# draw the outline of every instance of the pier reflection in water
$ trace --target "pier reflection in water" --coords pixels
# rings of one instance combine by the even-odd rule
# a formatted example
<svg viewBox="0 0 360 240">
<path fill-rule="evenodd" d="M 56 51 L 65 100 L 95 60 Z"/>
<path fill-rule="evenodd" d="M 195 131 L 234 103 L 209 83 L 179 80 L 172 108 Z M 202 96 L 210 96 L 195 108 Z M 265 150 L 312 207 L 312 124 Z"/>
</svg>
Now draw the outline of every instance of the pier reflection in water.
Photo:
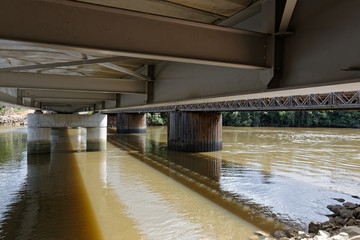
<svg viewBox="0 0 360 240">
<path fill-rule="evenodd" d="M 133 149 L 143 152 L 143 157 L 153 159 L 186 176 L 206 186 L 206 188 L 198 188 L 186 183 L 189 187 L 249 221 L 263 228 L 270 228 L 275 225 L 261 218 L 261 213 L 287 223 L 299 225 L 305 228 L 310 221 L 323 221 L 327 220 L 326 214 L 331 214 L 325 206 L 338 203 L 332 198 L 343 198 L 348 201 L 360 202 L 351 195 L 360 195 L 360 168 L 358 163 L 360 159 L 360 149 L 358 145 L 360 138 L 360 130 L 354 129 L 305 129 L 263 128 L 224 128 L 223 137 L 224 151 L 199 154 L 183 153 L 167 151 L 166 144 L 166 128 L 161 127 L 148 128 L 146 144 L 146 149 L 144 150 L 145 135 L 117 136 L 118 140 Z M 234 201 L 240 205 L 248 206 L 260 215 L 232 204 Z M 209 189 L 217 192 L 216 196 L 207 193 Z M 230 204 L 218 199 L 232 199 Z M 258 223 L 265 223 L 266 226 L 262 226 Z M 152 165 L 157 167 L 157 163 Z"/>
<path fill-rule="evenodd" d="M 310 221 L 323 220 L 328 212 L 325 205 L 337 203 L 333 198 L 340 198 L 359 203 L 352 195 L 360 195 L 360 151 L 358 145 L 360 135 L 357 129 L 326 129 L 224 128 L 224 151 L 198 154 L 167 151 L 166 143 L 166 127 L 149 127 L 147 134 L 109 135 L 108 150 L 104 152 L 86 152 L 56 153 L 32 156 L 26 154 L 26 132 L 24 128 L 0 130 L 0 192 L 0 239 L 13 239 L 17 238 L 42 239 L 56 238 L 61 239 L 94 239 L 247 239 L 258 227 L 271 231 L 279 225 L 265 216 L 270 215 L 284 221 L 305 225 Z"/>
<path fill-rule="evenodd" d="M 86 152 L 56 153 L 31 156 L 22 151 L 22 160 L 18 167 L 27 172 L 12 197 L 6 204 L 4 213 L 0 219 L 0 239 L 154 239 L 247 239 L 257 228 L 227 211 L 210 201 L 149 166 L 135 157 L 138 150 L 131 150 L 126 147 L 121 149 L 109 143 L 107 152 Z M 8 194 L 8 188 L 4 187 L 1 191 Z M 213 172 L 210 176 L 217 176 Z M 24 147 L 27 143 L 23 141 Z"/>
</svg>

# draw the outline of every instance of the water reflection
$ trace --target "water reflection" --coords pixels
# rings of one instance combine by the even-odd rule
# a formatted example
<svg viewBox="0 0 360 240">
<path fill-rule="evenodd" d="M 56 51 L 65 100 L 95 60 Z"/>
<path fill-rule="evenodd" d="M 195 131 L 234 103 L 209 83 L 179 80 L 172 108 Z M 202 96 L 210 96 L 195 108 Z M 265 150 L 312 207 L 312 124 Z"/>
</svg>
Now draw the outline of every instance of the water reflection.
<svg viewBox="0 0 360 240">
<path fill-rule="evenodd" d="M 101 229 L 105 239 L 246 239 L 257 229 L 253 226 L 240 219 L 176 182 L 135 158 L 136 154 L 143 155 L 138 149 L 129 150 L 125 147 L 118 148 L 108 143 L 107 152 L 77 153 L 77 159 L 84 182 Z M 106 184 L 101 180 L 106 175 Z M 129 141 L 133 144 L 140 141 Z M 128 140 L 134 138 L 124 137 Z M 105 165 L 107 171 L 103 171 Z"/>
<path fill-rule="evenodd" d="M 0 221 L 1 221 L 7 209 L 7 204 L 17 197 L 17 193 L 22 187 L 25 181 L 26 175 L 26 128 L 19 128 L 14 131 L 14 129 L 1 127 L 0 130 L 0 193 Z"/>
<path fill-rule="evenodd" d="M 331 213 L 327 210 L 326 205 L 337 203 L 333 198 L 343 198 L 348 201 L 359 202 L 350 195 L 360 195 L 360 185 L 358 159 L 360 152 L 357 143 L 360 139 L 359 135 L 348 129 L 335 130 L 329 129 L 308 129 L 224 128 L 223 140 L 224 144 L 224 151 L 196 154 L 168 151 L 166 147 L 166 128 L 151 127 L 145 135 L 137 135 L 117 136 L 116 140 L 133 151 L 140 153 L 137 158 L 143 161 L 245 219 L 261 227 L 275 226 L 263 216 L 268 216 L 289 224 L 300 225 L 305 228 L 310 221 L 323 221 L 327 220 L 326 214 Z M 253 211 L 246 212 L 246 205 Z M 188 183 L 183 177 L 191 179 Z M 333 158 L 341 160 L 333 162 Z M 257 222 L 266 223 L 262 225 Z"/>
<path fill-rule="evenodd" d="M 221 161 L 221 157 L 220 153 L 209 156 L 201 155 L 192 153 L 180 152 L 172 151 L 167 149 L 167 145 L 163 143 L 149 138 L 144 134 L 123 134 L 121 135 L 117 135 L 116 139 L 127 145 L 133 149 L 138 151 L 143 154 L 147 156 L 155 156 L 160 157 L 167 160 L 168 162 L 181 167 L 199 175 L 204 176 L 210 179 L 218 182 L 220 178 Z M 168 165 L 169 169 L 174 165 Z M 160 135 L 158 135 L 157 139 L 160 140 Z"/>
<path fill-rule="evenodd" d="M 280 223 L 275 221 L 267 216 L 271 216 L 272 213 L 266 212 L 263 206 L 252 204 L 250 208 L 243 203 L 247 203 L 248 198 L 239 198 L 238 195 L 223 188 L 221 184 L 221 179 L 223 164 L 221 158 L 221 152 L 208 156 L 204 154 L 200 154 L 177 152 L 168 150 L 166 144 L 154 141 L 153 138 L 147 138 L 147 134 L 130 134 L 126 135 L 114 135 L 109 137 L 109 141 L 113 144 L 125 150 L 134 157 L 172 178 L 236 215 L 249 222 L 269 232 L 281 227 Z M 153 131 L 148 129 L 152 137 L 154 137 Z M 266 215 L 264 213 L 270 213 Z"/>
</svg>

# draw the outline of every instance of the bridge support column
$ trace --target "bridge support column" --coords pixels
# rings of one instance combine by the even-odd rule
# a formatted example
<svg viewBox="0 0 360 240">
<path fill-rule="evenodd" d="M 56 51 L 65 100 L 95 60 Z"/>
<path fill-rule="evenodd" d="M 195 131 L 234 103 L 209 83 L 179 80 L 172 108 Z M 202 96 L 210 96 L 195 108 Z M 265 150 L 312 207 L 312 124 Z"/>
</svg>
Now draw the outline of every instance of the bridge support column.
<svg viewBox="0 0 360 240">
<path fill-rule="evenodd" d="M 63 114 L 28 114 L 28 154 L 37 154 L 55 152 L 79 151 L 84 150 L 85 141 L 84 137 L 86 136 L 86 151 L 101 151 L 106 149 L 107 123 L 107 116 L 103 114 L 85 115 Z M 86 127 L 86 133 L 83 132 Z"/>
<path fill-rule="evenodd" d="M 117 133 L 145 133 L 146 131 L 146 115 L 143 113 L 119 113 L 117 116 Z"/>
<path fill-rule="evenodd" d="M 89 151 L 101 151 L 106 150 L 107 132 L 107 128 L 105 127 L 94 127 L 90 128 L 87 128 L 87 135 L 86 150 Z"/>
<path fill-rule="evenodd" d="M 50 153 L 51 149 L 51 128 L 47 128 L 35 127 L 28 126 L 27 143 L 27 150 L 29 154 L 35 154 Z"/>
<path fill-rule="evenodd" d="M 168 114 L 168 148 L 171 150 L 189 152 L 203 152 L 218 151 L 222 149 L 222 117 L 221 113 L 213 112 L 172 112 Z"/>
<path fill-rule="evenodd" d="M 75 152 L 83 150 L 81 145 L 82 143 L 82 138 L 81 129 L 80 127 L 74 128 L 67 128 L 64 127 L 60 128 L 51 128 L 51 152 Z"/>
</svg>

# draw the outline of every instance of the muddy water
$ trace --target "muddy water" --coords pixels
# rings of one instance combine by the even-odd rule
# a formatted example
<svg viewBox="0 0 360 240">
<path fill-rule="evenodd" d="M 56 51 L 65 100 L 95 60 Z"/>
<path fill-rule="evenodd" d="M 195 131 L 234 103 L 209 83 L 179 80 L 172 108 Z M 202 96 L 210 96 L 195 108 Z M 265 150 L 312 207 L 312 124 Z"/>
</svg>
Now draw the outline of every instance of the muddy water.
<svg viewBox="0 0 360 240">
<path fill-rule="evenodd" d="M 0 239 L 246 239 L 259 228 L 272 231 L 281 225 L 275 219 L 290 224 L 299 224 L 304 227 L 311 221 L 324 221 L 328 212 L 325 205 L 337 203 L 333 198 L 343 198 L 349 201 L 360 203 L 353 195 L 360 195 L 360 131 L 356 129 L 227 128 L 223 128 L 223 150 L 219 152 L 196 154 L 183 153 L 168 151 L 166 147 L 166 127 L 150 127 L 145 134 L 116 135 L 111 133 L 108 137 L 108 148 L 106 152 L 88 152 L 56 153 L 32 156 L 26 154 L 26 128 L 0 128 Z"/>
<path fill-rule="evenodd" d="M 172 154 L 166 153 L 166 128 L 162 127 L 148 129 L 147 137 L 152 140 L 147 142 L 147 149 L 160 156 L 163 148 L 162 155 L 166 155 L 167 159 L 175 163 L 209 178 L 213 181 L 211 187 L 225 196 L 229 196 L 238 203 L 242 203 L 265 214 L 281 221 L 306 228 L 310 221 L 327 221 L 326 214 L 331 214 L 325 206 L 338 203 L 332 198 L 343 198 L 348 201 L 360 203 L 358 199 L 351 197 L 360 195 L 360 129 L 324 129 L 288 128 L 249 128 L 223 127 L 223 150 L 219 152 L 196 154 Z M 204 172 L 209 161 L 217 161 L 217 171 Z M 184 160 L 178 161 L 179 155 L 185 155 Z M 186 162 L 190 159 L 199 159 L 195 161 Z M 195 167 L 195 162 L 201 165 Z M 152 151 L 148 146 L 153 146 Z M 254 224 L 259 224 L 256 220 Z"/>
<path fill-rule="evenodd" d="M 188 188 L 172 177 L 153 168 L 141 158 L 145 157 L 142 150 L 128 148 L 129 143 L 121 144 L 117 141 L 109 142 L 107 152 L 86 152 L 56 153 L 31 156 L 26 154 L 26 129 L 17 129 L 5 129 L 0 132 L 1 151 L 0 174 L 1 182 L 7 181 L 7 184 L 2 184 L 0 202 L 1 211 L 0 220 L 0 239 L 246 239 L 258 228 L 221 207 L 195 191 Z M 139 135 L 134 139 L 147 139 Z"/>
</svg>

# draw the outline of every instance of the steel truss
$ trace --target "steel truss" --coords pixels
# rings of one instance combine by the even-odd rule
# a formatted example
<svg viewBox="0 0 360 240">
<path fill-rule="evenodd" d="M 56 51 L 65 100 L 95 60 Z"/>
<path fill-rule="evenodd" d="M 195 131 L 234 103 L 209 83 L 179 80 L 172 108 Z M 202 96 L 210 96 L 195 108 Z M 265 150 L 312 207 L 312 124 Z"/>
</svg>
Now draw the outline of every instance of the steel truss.
<svg viewBox="0 0 360 240">
<path fill-rule="evenodd" d="M 317 94 L 303 95 L 280 97 L 268 98 L 252 99 L 229 101 L 213 102 L 197 104 L 192 104 L 141 108 L 123 110 L 120 112 L 129 113 L 161 112 L 182 111 L 228 111 L 285 111 L 308 110 L 329 110 L 354 109 L 352 110 L 360 109 L 360 91 L 354 91 L 350 92 L 335 92 L 324 94 Z"/>
</svg>

